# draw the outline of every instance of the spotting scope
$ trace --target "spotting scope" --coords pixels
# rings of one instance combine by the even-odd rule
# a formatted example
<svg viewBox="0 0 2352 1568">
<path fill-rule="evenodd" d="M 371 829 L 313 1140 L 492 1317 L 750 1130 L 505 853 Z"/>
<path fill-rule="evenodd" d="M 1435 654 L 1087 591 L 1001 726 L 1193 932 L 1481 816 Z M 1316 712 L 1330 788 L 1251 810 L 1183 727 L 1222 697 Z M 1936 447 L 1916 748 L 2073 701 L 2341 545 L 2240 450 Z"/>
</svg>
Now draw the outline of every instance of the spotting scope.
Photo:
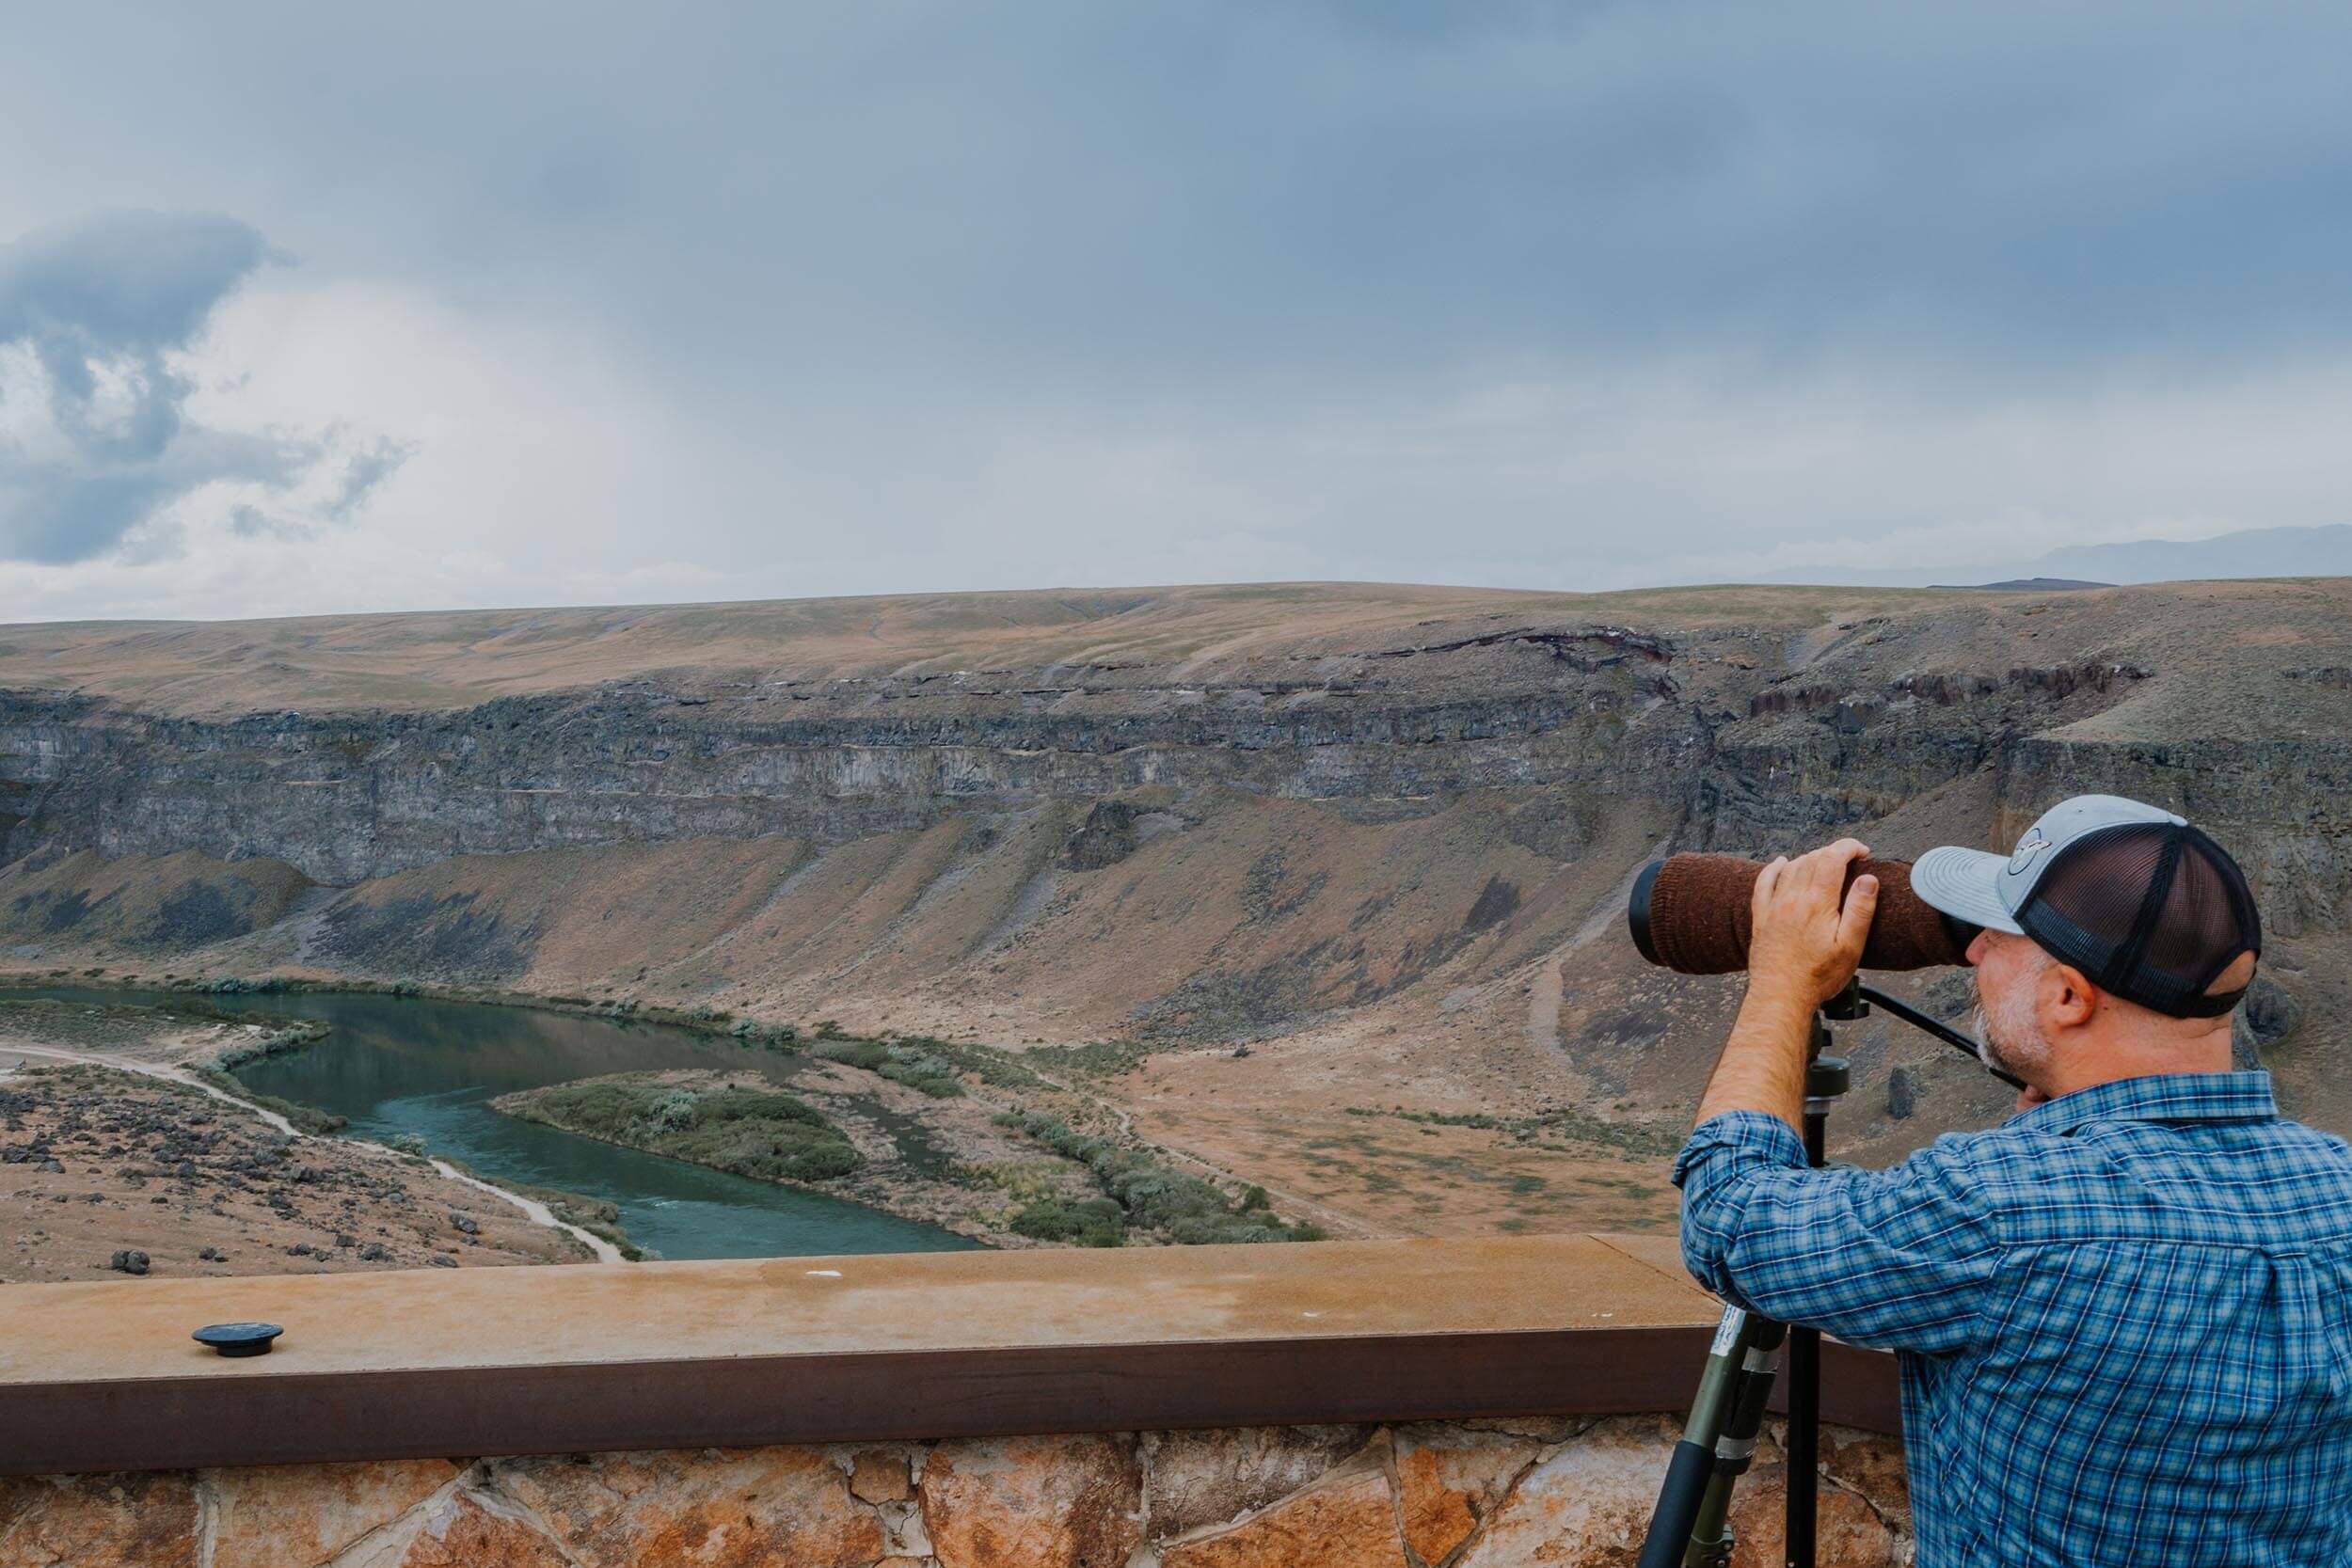
<svg viewBox="0 0 2352 1568">
<path fill-rule="evenodd" d="M 1752 930 L 1753 891 L 1763 863 L 1731 856 L 1682 852 L 1644 867 L 1629 897 L 1628 917 L 1631 938 L 1644 959 L 1686 974 L 1716 974 L 1745 971 Z M 1900 970 L 1966 965 L 1966 951 L 1980 929 L 1930 906 L 1912 890 L 1910 862 L 1864 858 L 1848 866 L 1847 886 L 1864 873 L 1877 877 L 1881 888 L 1860 964 L 1864 969 Z M 1986 1059 L 1978 1042 L 1899 998 L 1866 984 L 1857 988 L 1859 998 L 1979 1061 L 1995 1078 L 2023 1089 L 2020 1079 Z"/>
<path fill-rule="evenodd" d="M 1631 889 L 1628 914 L 1632 938 L 1644 959 L 1688 974 L 1715 974 L 1745 970 L 1751 935 L 1753 889 L 1763 864 L 1726 855 L 1681 853 L 1645 867 Z M 1873 921 L 1860 962 L 1865 969 L 1903 970 L 1961 965 L 1979 930 L 1930 906 L 1912 890 L 1910 862 L 1864 858 L 1848 866 L 1847 885 L 1865 873 L 1878 878 L 1879 894 Z"/>
</svg>

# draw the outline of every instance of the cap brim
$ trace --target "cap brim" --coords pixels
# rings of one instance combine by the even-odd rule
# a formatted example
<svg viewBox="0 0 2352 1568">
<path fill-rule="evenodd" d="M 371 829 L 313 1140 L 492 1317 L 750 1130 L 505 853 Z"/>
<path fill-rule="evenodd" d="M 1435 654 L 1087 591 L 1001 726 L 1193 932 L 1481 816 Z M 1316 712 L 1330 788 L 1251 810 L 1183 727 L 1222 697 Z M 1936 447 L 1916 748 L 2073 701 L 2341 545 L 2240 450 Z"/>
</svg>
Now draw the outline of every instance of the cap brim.
<svg viewBox="0 0 2352 1568">
<path fill-rule="evenodd" d="M 2026 934 L 2000 900 L 1998 884 L 2009 863 L 2002 856 L 1954 847 L 1932 848 L 1912 865 L 1911 889 L 1931 907 L 1968 924 L 2016 935 Z"/>
</svg>

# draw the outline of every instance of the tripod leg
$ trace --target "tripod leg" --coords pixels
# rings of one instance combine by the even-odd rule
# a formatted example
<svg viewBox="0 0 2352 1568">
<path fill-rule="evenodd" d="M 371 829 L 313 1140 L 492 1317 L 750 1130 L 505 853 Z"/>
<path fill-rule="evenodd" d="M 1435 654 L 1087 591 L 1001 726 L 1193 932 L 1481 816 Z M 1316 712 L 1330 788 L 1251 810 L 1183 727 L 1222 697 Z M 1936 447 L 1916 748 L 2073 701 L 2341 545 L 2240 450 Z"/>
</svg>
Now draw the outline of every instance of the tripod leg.
<svg viewBox="0 0 2352 1568">
<path fill-rule="evenodd" d="M 1691 1526 L 1691 1545 L 1682 1558 L 1684 1568 L 1721 1568 L 1731 1560 L 1731 1489 L 1756 1457 L 1756 1435 L 1764 1430 L 1764 1407 L 1772 1402 L 1773 1375 L 1780 1370 L 1780 1345 L 1788 1329 L 1778 1323 L 1757 1319 L 1740 1366 L 1740 1387 L 1721 1437 L 1715 1438 L 1715 1465 L 1696 1521 Z"/>
<path fill-rule="evenodd" d="M 1789 1387 L 1786 1450 L 1788 1484 L 1784 1561 L 1787 1568 L 1815 1568 L 1819 1476 L 1818 1458 L 1820 1368 L 1820 1331 L 1801 1328 L 1790 1331 L 1788 1345 Z"/>
<path fill-rule="evenodd" d="M 1789 1383 L 1787 1453 L 1787 1497 L 1784 1568 L 1815 1568 L 1817 1547 L 1819 1465 L 1820 1333 L 1816 1329 L 1795 1328 L 1788 1335 Z M 1805 1106 L 1804 1140 L 1808 1164 L 1818 1169 L 1825 1162 L 1826 1117 L 1833 1094 L 1810 1093 Z M 1835 1069 L 1842 1074 L 1845 1063 L 1837 1061 Z M 1817 1085 L 1828 1089 L 1835 1079 Z"/>
<path fill-rule="evenodd" d="M 1694 1550 L 1694 1530 L 1711 1518 L 1710 1533 L 1719 1534 L 1731 1482 L 1744 1465 L 1762 1414 L 1783 1326 L 1733 1307 L 1724 1309 L 1683 1433 L 1675 1449 L 1639 1559 L 1637 1568 L 1679 1568 Z M 1735 1469 L 1721 1471 L 1726 1443 L 1740 1456 Z M 1759 1390 L 1756 1364 L 1759 1345 L 1768 1347 Z M 1743 1439 L 1735 1433 L 1743 1420 L 1748 1422 Z"/>
</svg>

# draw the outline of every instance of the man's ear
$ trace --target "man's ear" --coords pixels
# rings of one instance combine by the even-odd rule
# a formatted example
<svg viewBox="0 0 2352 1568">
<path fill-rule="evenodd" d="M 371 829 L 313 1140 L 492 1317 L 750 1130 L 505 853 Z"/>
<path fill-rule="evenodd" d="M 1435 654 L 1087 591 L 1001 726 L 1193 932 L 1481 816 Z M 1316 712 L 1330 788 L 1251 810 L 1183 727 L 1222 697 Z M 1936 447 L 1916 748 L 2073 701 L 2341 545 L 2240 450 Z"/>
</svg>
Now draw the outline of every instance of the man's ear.
<svg viewBox="0 0 2352 1568">
<path fill-rule="evenodd" d="M 2040 999 L 2046 1031 L 2079 1028 L 2089 1022 L 2096 1013 L 2102 993 L 2078 969 L 2066 963 L 2052 963 L 2043 973 Z"/>
</svg>

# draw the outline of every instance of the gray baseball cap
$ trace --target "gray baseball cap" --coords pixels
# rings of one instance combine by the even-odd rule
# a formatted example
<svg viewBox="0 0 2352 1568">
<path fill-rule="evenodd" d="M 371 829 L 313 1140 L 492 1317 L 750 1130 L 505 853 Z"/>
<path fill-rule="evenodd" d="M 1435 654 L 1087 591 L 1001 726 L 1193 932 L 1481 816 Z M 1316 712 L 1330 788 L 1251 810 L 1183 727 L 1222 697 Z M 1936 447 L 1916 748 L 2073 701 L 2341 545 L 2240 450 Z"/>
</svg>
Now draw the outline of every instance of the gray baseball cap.
<svg viewBox="0 0 2352 1568">
<path fill-rule="evenodd" d="M 2219 845 L 2174 813 L 2120 797 L 2086 794 L 2060 802 L 2029 827 L 2009 857 L 1961 847 L 1933 848 L 1913 865 L 1912 888 L 1928 904 L 1966 924 L 2027 937 L 2111 993 L 2173 1017 L 2214 1017 L 2229 1010 L 2243 991 L 2209 995 L 2207 989 L 2241 954 L 2261 949 L 2259 917 L 2242 871 Z"/>
<path fill-rule="evenodd" d="M 2121 797 L 2088 794 L 2068 799 L 2047 812 L 2026 832 L 2010 856 L 1954 847 L 1931 848 L 1913 867 L 1913 888 L 1929 904 L 1969 924 L 2018 935 L 2027 934 L 2015 917 L 2042 878 L 2074 841 L 2102 829 L 2141 822 L 2186 826 L 2185 819 L 2165 810 Z"/>
</svg>

